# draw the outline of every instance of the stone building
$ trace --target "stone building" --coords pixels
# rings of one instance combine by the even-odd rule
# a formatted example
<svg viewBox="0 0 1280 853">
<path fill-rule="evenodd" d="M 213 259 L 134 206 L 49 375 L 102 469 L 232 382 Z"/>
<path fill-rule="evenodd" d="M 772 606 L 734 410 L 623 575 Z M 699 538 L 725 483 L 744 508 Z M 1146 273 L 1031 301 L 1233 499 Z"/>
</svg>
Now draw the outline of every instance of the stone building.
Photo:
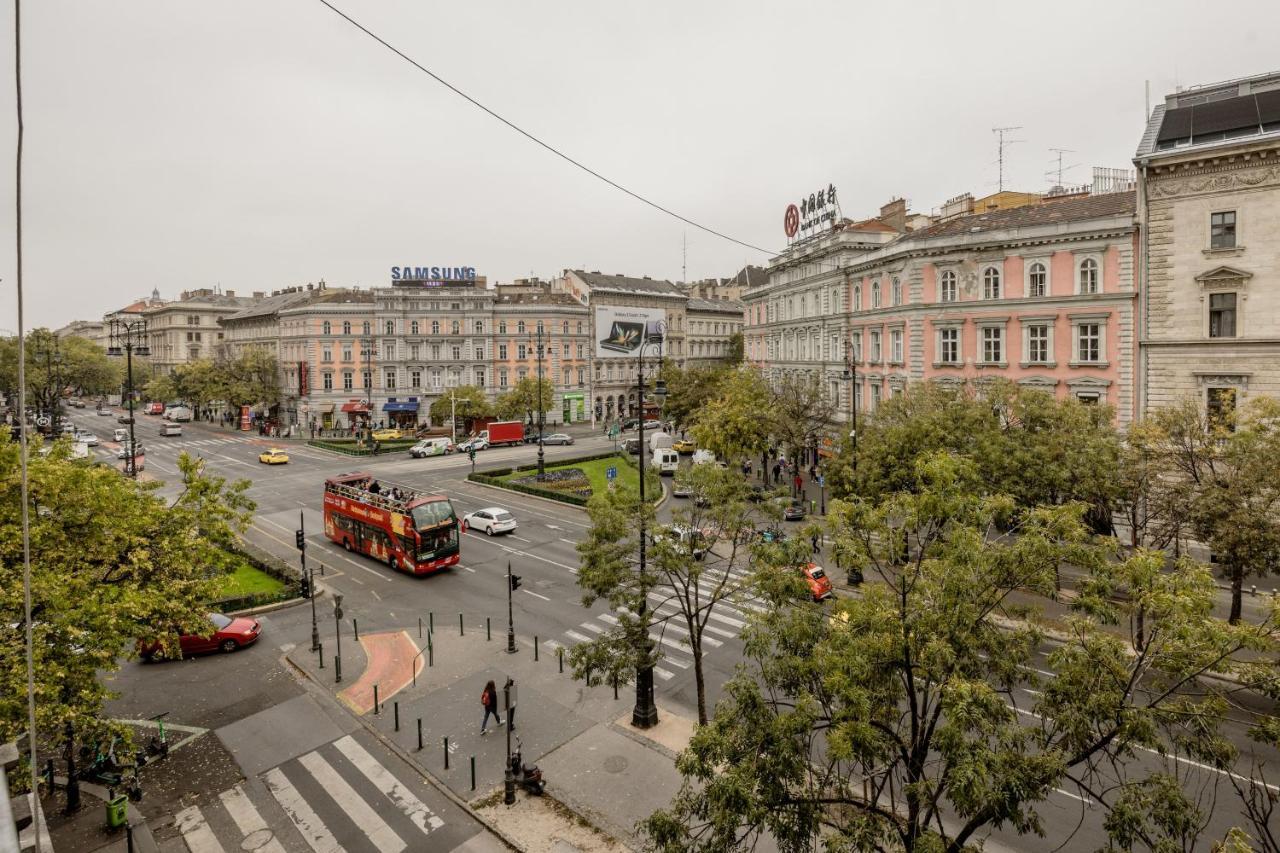
<svg viewBox="0 0 1280 853">
<path fill-rule="evenodd" d="M 551 292 L 549 283 L 532 286 L 526 281 L 513 286 L 497 286 L 494 303 L 493 346 L 494 395 L 504 393 L 524 378 L 538 376 L 538 345 L 541 332 L 543 378 L 551 383 L 554 396 L 551 409 L 543 415 L 547 424 L 552 425 L 590 420 L 591 415 L 587 403 L 587 382 L 591 353 L 588 309 L 567 294 Z"/>
<path fill-rule="evenodd" d="M 1280 289 L 1273 286 L 1280 262 L 1280 72 L 1176 91 L 1153 110 L 1134 161 L 1139 171 L 1139 218 L 1143 232 L 1144 297 L 1140 309 L 1141 358 L 1137 391 L 1142 409 L 1148 411 L 1189 397 L 1211 412 L 1230 409 L 1259 394 L 1280 397 Z"/>
<path fill-rule="evenodd" d="M 709 299 L 690 297 L 687 303 L 687 329 L 686 342 L 688 355 L 686 363 L 690 366 L 709 366 L 725 362 L 731 355 L 732 337 L 742 333 L 744 308 L 741 302 L 725 298 Z"/>
<path fill-rule="evenodd" d="M 224 340 L 224 332 L 218 320 L 237 313 L 265 296 L 264 292 L 256 292 L 249 296 L 237 296 L 234 291 L 219 291 L 209 287 L 183 292 L 177 300 L 146 309 L 141 313 L 147 322 L 147 333 L 152 371 L 157 375 L 171 374 L 175 367 L 203 358 L 212 358 L 219 353 Z"/>
<path fill-rule="evenodd" d="M 107 346 L 108 329 L 105 323 L 100 321 L 93 321 L 75 320 L 54 331 L 55 335 L 60 338 L 77 337 L 90 341 L 104 348 Z"/>
</svg>

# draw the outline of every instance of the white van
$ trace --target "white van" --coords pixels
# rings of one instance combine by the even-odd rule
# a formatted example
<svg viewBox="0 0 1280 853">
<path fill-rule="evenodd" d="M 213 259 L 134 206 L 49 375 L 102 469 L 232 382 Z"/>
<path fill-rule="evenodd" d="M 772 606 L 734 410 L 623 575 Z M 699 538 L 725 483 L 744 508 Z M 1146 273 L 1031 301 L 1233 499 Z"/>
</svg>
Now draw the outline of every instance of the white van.
<svg viewBox="0 0 1280 853">
<path fill-rule="evenodd" d="M 166 420 L 177 422 L 188 422 L 192 420 L 193 413 L 190 408 L 183 406 L 173 406 L 164 411 L 163 416 Z"/>
<path fill-rule="evenodd" d="M 177 423 L 165 422 L 160 425 L 159 435 L 163 437 L 172 436 L 182 436 L 182 426 Z"/>
<path fill-rule="evenodd" d="M 673 440 L 672 436 L 662 431 L 657 431 L 649 437 L 649 450 L 656 455 L 659 450 L 668 449 L 672 448 L 673 444 Z"/>
<path fill-rule="evenodd" d="M 129 440 L 129 429 L 118 428 L 113 431 L 113 441 L 118 442 L 124 442 Z"/>
<path fill-rule="evenodd" d="M 658 470 L 661 475 L 674 475 L 679 467 L 679 456 L 676 451 L 669 449 L 658 449 L 654 453 L 650 463 L 652 467 Z"/>
<path fill-rule="evenodd" d="M 437 437 L 422 439 L 410 449 L 411 456 L 415 458 L 423 458 L 448 454 L 453 452 L 454 446 L 451 440 L 447 437 Z"/>
</svg>

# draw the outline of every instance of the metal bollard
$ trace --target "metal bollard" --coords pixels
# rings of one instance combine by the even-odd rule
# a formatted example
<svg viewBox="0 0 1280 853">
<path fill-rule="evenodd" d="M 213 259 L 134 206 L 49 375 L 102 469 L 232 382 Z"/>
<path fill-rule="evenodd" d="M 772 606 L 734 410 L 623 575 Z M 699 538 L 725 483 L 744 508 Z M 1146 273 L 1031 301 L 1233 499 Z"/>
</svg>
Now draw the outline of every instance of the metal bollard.
<svg viewBox="0 0 1280 853">
<path fill-rule="evenodd" d="M 470 758 L 470 779 L 471 783 L 470 790 L 475 791 L 476 789 L 476 760 L 474 754 Z"/>
<path fill-rule="evenodd" d="M 428 663 L 429 667 L 433 667 L 434 663 L 433 662 L 434 656 L 432 638 L 430 632 L 427 637 L 428 641 Z"/>
<path fill-rule="evenodd" d="M 422 622 L 421 617 L 418 617 L 418 633 L 420 640 L 422 637 Z"/>
<path fill-rule="evenodd" d="M 417 750 L 420 751 L 423 749 L 422 722 L 421 716 L 417 720 Z"/>
<path fill-rule="evenodd" d="M 618 682 L 616 675 L 613 679 L 613 686 L 615 701 L 619 699 Z"/>
<path fill-rule="evenodd" d="M 491 642 L 491 618 L 486 616 L 486 640 Z"/>
<path fill-rule="evenodd" d="M 564 670 L 564 662 L 563 647 L 558 647 L 557 652 L 559 671 L 562 674 Z"/>
<path fill-rule="evenodd" d="M 434 613 L 429 611 L 428 630 L 429 634 L 433 633 L 434 629 Z"/>
<path fill-rule="evenodd" d="M 127 853 L 135 853 L 135 848 L 134 843 L 132 826 L 126 823 L 126 831 Z"/>
<path fill-rule="evenodd" d="M 325 667 L 324 662 L 323 644 L 322 642 L 318 644 L 319 662 L 319 667 L 322 671 Z"/>
<path fill-rule="evenodd" d="M 459 622 L 460 636 L 464 636 L 463 614 L 459 612 Z"/>
<path fill-rule="evenodd" d="M 539 661 L 539 650 L 538 646 L 539 642 L 537 634 L 534 637 L 534 657 L 535 661 Z"/>
<path fill-rule="evenodd" d="M 373 687 L 374 697 L 374 714 L 376 715 L 380 713 L 379 702 L 379 687 L 376 682 Z"/>
<path fill-rule="evenodd" d="M 449 770 L 449 740 L 448 736 L 444 736 L 443 739 L 444 761 L 444 769 Z"/>
<path fill-rule="evenodd" d="M 393 703 L 394 719 L 394 731 L 399 731 L 400 727 L 399 714 L 398 704 L 398 700 Z"/>
<path fill-rule="evenodd" d="M 355 640 L 359 642 L 358 624 L 357 620 L 354 616 L 352 620 L 353 624 L 353 631 Z"/>
<path fill-rule="evenodd" d="M 340 656 L 335 654 L 334 662 L 335 676 L 335 682 L 339 684 L 342 680 Z"/>
</svg>

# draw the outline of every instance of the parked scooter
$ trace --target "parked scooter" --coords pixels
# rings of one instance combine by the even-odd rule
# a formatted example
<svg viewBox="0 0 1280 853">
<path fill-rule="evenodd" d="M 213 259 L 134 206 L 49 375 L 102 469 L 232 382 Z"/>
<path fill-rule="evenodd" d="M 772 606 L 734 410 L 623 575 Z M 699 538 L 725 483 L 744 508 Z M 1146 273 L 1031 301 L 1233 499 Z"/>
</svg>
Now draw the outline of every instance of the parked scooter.
<svg viewBox="0 0 1280 853">
<path fill-rule="evenodd" d="M 542 771 L 535 765 L 531 766 L 524 764 L 522 760 L 522 745 L 520 739 L 516 736 L 516 747 L 514 753 L 510 758 L 511 770 L 517 784 L 530 794 L 538 796 L 543 794 L 545 787 L 545 782 Z"/>
</svg>

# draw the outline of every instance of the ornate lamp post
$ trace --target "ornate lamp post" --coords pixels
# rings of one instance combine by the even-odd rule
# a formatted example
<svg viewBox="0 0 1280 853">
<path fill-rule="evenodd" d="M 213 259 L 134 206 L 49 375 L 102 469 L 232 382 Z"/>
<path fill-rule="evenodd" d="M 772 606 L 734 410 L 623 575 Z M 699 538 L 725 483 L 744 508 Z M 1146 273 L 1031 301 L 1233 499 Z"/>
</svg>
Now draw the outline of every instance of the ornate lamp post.
<svg viewBox="0 0 1280 853">
<path fill-rule="evenodd" d="M 538 426 L 537 478 L 540 482 L 545 477 L 544 449 L 544 438 L 545 416 L 543 394 L 543 357 L 544 353 L 543 334 L 543 321 L 537 321 L 535 350 L 537 367 L 537 387 L 535 395 L 535 404 L 537 408 Z M 535 341 L 534 337 L 530 335 L 530 340 Z"/>
<path fill-rule="evenodd" d="M 632 724 L 639 728 L 648 728 L 658 724 L 658 713 L 655 702 L 654 689 L 654 670 L 651 662 L 652 646 L 645 623 L 648 607 L 647 597 L 642 598 L 637 616 L 641 625 L 640 652 L 645 664 L 637 669 L 635 705 L 633 711 Z M 646 565 L 645 494 L 645 472 L 644 401 L 645 392 L 644 351 L 647 346 L 656 346 L 659 365 L 661 361 L 662 335 L 658 335 L 656 340 L 650 341 L 646 332 L 646 341 L 641 344 L 638 355 L 637 389 L 640 420 L 636 428 L 639 438 L 639 489 L 640 505 L 639 546 L 639 570 L 642 589 L 645 585 Z M 655 381 L 654 395 L 660 405 L 665 402 L 666 392 L 665 381 L 658 377 Z"/>
<path fill-rule="evenodd" d="M 111 321 L 109 337 L 110 343 L 106 353 L 110 356 L 118 356 L 124 353 L 127 359 L 127 380 L 129 443 L 129 451 L 126 456 L 125 470 L 127 475 L 136 479 L 137 474 L 136 463 L 138 450 L 135 433 L 133 368 L 132 358 L 135 353 L 141 357 L 149 356 L 149 348 L 146 343 L 147 323 L 145 319 L 129 321 L 117 318 Z"/>
<path fill-rule="evenodd" d="M 842 377 L 850 383 L 850 415 L 851 429 L 849 434 L 852 444 L 852 467 L 856 472 L 857 460 L 856 454 L 857 446 L 857 375 L 855 358 L 856 354 L 850 342 L 845 341 L 846 360 L 846 366 Z"/>
</svg>

